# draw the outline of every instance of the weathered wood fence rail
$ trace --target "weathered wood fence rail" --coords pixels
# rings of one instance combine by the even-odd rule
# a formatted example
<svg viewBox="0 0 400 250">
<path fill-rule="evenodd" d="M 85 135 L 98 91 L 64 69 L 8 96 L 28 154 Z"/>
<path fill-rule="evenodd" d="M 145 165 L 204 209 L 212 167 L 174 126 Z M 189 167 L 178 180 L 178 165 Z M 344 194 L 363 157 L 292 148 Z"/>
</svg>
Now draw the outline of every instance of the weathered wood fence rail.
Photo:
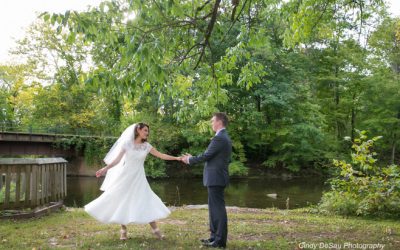
<svg viewBox="0 0 400 250">
<path fill-rule="evenodd" d="M 57 202 L 63 200 L 67 193 L 67 184 L 66 180 L 67 168 L 67 161 L 62 158 L 39 158 L 35 159 L 13 158 L 0 158 L 0 210 L 21 209 L 38 207 L 53 202 Z"/>
</svg>

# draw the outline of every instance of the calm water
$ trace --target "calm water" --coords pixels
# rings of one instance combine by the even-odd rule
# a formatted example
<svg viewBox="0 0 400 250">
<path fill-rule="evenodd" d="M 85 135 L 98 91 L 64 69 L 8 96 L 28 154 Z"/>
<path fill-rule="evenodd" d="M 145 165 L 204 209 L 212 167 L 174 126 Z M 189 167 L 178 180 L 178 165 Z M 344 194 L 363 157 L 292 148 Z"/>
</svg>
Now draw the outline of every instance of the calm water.
<svg viewBox="0 0 400 250">
<path fill-rule="evenodd" d="M 298 178 L 290 180 L 260 178 L 230 179 L 230 186 L 226 189 L 225 196 L 226 205 L 229 206 L 260 208 L 274 207 L 279 208 L 286 208 L 286 202 L 288 197 L 290 209 L 303 207 L 312 204 L 317 204 L 322 196 L 322 192 L 327 189 L 323 180 L 312 177 L 308 178 Z M 174 206 L 207 204 L 207 190 L 202 184 L 202 179 L 169 178 L 169 179 L 148 180 L 154 192 L 168 205 Z M 94 177 L 68 177 L 67 189 L 68 195 L 64 201 L 67 206 L 81 207 L 93 200 L 101 194 L 99 188 L 103 179 L 97 179 Z M 276 199 L 268 196 L 268 194 L 277 194 Z"/>
</svg>

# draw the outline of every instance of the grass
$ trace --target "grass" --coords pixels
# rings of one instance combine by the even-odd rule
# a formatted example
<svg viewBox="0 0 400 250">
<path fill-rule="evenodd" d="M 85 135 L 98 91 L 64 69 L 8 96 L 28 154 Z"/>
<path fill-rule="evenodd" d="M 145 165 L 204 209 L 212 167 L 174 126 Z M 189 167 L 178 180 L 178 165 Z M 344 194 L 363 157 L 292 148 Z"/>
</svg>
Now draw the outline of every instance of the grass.
<svg viewBox="0 0 400 250">
<path fill-rule="evenodd" d="M 167 238 L 162 241 L 157 240 L 151 233 L 149 225 L 128 225 L 128 240 L 124 242 L 119 241 L 119 225 L 106 225 L 98 222 L 92 218 L 81 209 L 73 208 L 68 208 L 63 211 L 53 213 L 45 217 L 26 220 L 11 221 L 7 220 L 0 221 L 0 249 L 153 249 L 202 249 L 199 238 L 208 238 L 208 210 L 204 209 L 175 208 L 171 215 L 166 219 L 159 221 L 159 226 Z M 227 249 L 300 249 L 304 247 L 309 250 L 315 243 L 316 249 L 333 249 L 340 247 L 346 250 L 345 244 L 351 243 L 354 248 L 348 247 L 347 249 L 362 249 L 354 244 L 384 244 L 384 249 L 400 249 L 400 222 L 393 220 L 350 218 L 345 218 L 337 216 L 328 216 L 308 213 L 306 209 L 288 210 L 237 208 L 228 208 L 229 229 Z"/>
</svg>

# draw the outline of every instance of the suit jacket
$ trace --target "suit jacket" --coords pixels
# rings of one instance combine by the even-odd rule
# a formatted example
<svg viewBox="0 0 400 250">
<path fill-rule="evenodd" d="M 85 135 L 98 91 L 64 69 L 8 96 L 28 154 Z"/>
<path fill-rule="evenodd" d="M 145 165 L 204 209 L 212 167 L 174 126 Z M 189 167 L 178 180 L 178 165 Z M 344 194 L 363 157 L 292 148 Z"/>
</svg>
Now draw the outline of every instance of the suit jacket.
<svg viewBox="0 0 400 250">
<path fill-rule="evenodd" d="M 204 186 L 227 186 L 229 182 L 229 177 L 228 166 L 230 162 L 232 149 L 232 144 L 227 132 L 224 128 L 215 136 L 214 136 L 205 152 L 197 156 L 189 157 L 189 165 L 200 163 L 205 161 L 205 164 L 203 172 L 203 182 Z"/>
</svg>

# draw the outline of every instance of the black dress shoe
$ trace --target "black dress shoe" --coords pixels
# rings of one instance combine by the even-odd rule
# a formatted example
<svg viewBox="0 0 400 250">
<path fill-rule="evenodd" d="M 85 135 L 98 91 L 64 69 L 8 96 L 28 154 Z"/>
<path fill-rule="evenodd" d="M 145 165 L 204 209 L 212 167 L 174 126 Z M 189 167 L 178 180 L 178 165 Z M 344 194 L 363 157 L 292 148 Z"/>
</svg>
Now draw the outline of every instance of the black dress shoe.
<svg viewBox="0 0 400 250">
<path fill-rule="evenodd" d="M 204 246 L 214 248 L 224 248 L 227 246 L 224 244 L 218 244 L 217 242 L 213 241 L 214 242 L 204 243 Z"/>
<path fill-rule="evenodd" d="M 200 239 L 200 241 L 204 244 L 205 243 L 209 243 L 214 241 L 214 239 L 210 238 L 208 239 Z"/>
</svg>

